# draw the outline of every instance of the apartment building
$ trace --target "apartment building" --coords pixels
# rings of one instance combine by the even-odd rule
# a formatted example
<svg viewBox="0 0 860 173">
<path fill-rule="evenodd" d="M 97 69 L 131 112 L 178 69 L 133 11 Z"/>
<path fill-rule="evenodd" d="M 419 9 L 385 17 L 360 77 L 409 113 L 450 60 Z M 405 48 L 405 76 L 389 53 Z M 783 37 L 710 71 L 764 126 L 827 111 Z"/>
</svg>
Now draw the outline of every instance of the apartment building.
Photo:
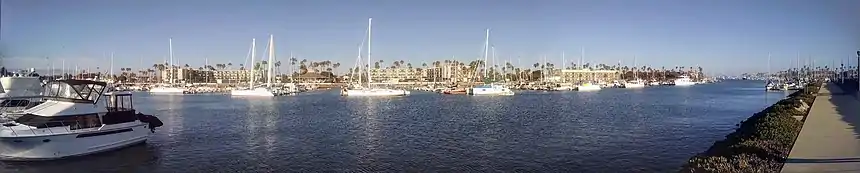
<svg viewBox="0 0 860 173">
<path fill-rule="evenodd" d="M 420 71 L 416 69 L 402 68 L 386 68 L 384 69 L 370 69 L 370 73 L 374 82 L 401 82 L 422 81 L 426 81 L 426 75 L 423 70 Z"/>
<path fill-rule="evenodd" d="M 610 82 L 621 79 L 621 72 L 616 70 L 601 70 L 581 69 L 576 70 L 556 70 L 548 75 L 547 79 L 555 81 L 551 82 L 571 82 L 575 83 L 588 81 L 593 82 L 597 82 L 601 81 L 606 82 Z M 548 76 L 555 76 L 555 79 Z"/>
</svg>

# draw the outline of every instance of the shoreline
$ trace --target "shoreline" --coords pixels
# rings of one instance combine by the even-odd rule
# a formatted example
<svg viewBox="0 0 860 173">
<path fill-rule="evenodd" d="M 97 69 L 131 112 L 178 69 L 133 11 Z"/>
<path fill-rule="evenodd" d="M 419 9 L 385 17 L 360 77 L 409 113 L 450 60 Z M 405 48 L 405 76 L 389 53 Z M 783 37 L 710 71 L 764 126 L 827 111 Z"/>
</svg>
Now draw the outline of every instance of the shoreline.
<svg viewBox="0 0 860 173">
<path fill-rule="evenodd" d="M 746 119 L 738 124 L 738 128 L 723 139 L 716 142 L 704 152 L 691 157 L 679 172 L 779 172 L 799 133 L 803 124 L 803 120 L 807 116 L 816 96 L 822 85 L 817 82 L 808 85 L 802 90 L 796 92 Z"/>
</svg>

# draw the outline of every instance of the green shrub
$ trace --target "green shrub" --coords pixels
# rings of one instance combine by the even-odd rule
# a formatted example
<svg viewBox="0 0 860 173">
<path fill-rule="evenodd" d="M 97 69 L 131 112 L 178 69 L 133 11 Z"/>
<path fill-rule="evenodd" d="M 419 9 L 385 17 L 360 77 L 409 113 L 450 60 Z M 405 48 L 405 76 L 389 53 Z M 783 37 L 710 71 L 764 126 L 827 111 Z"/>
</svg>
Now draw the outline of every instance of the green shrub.
<svg viewBox="0 0 860 173">
<path fill-rule="evenodd" d="M 802 123 L 792 116 L 805 116 L 809 110 L 800 108 L 805 104 L 810 108 L 821 84 L 813 83 L 794 93 L 748 118 L 740 123 L 738 128 L 733 132 L 727 135 L 726 139 L 716 142 L 705 152 L 692 157 L 680 172 L 779 172 L 784 160 L 788 155 L 795 140 L 802 127 Z"/>
</svg>

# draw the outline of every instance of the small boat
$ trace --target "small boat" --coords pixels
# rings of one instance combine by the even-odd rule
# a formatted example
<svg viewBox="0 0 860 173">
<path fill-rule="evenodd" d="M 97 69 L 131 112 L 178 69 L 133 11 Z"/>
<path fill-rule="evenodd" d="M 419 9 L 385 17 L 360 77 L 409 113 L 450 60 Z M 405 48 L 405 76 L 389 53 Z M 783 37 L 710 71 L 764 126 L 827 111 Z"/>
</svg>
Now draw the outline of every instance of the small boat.
<svg viewBox="0 0 860 173">
<path fill-rule="evenodd" d="M 45 103 L 23 110 L 18 118 L 2 124 L 4 128 L 0 128 L 0 160 L 50 160 L 76 156 L 82 156 L 126 147 L 131 145 L 145 142 L 149 134 L 154 132 L 155 128 L 164 125 L 157 117 L 136 112 L 133 107 L 131 94 L 126 92 L 104 93 L 106 86 L 105 82 L 85 80 L 58 80 L 50 82 L 47 88 L 43 94 Z M 96 106 L 103 97 L 106 104 L 102 107 Z"/>
<path fill-rule="evenodd" d="M 688 76 L 683 75 L 676 79 L 674 81 L 674 85 L 677 86 L 689 86 L 697 84 L 691 80 Z"/>
<path fill-rule="evenodd" d="M 620 87 L 625 88 L 644 88 L 645 86 L 645 85 L 644 81 L 640 80 L 633 80 L 625 83 Z"/>
<path fill-rule="evenodd" d="M 474 87 L 467 90 L 467 94 L 472 95 L 514 95 L 515 93 L 511 90 L 501 85 L 495 84 L 486 84 L 484 85 L 479 85 Z"/>
<path fill-rule="evenodd" d="M 575 90 L 578 91 L 594 91 L 601 90 L 601 87 L 599 85 L 595 85 L 589 82 L 587 82 L 582 84 L 581 84 L 577 86 Z"/>
<path fill-rule="evenodd" d="M 467 94 L 467 89 L 463 88 L 449 88 L 451 89 L 446 89 L 441 92 L 441 93 L 446 94 L 458 94 L 463 95 Z"/>
<path fill-rule="evenodd" d="M 369 89 L 344 89 L 341 91 L 341 95 L 346 96 L 405 96 L 411 94 L 411 92 L 405 90 L 395 89 L 372 88 L 367 88 Z"/>
<path fill-rule="evenodd" d="M 182 94 L 186 92 L 185 88 L 179 87 L 164 85 L 163 85 L 161 86 L 154 87 L 149 89 L 149 92 L 153 94 Z"/>
</svg>

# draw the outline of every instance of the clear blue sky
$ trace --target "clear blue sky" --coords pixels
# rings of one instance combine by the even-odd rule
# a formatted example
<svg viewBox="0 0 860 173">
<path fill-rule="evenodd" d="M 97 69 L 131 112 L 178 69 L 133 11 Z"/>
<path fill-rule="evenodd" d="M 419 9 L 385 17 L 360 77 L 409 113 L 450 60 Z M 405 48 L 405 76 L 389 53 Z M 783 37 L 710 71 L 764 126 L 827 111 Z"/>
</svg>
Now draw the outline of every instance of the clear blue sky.
<svg viewBox="0 0 860 173">
<path fill-rule="evenodd" d="M 168 38 L 173 37 L 174 54 L 181 64 L 202 65 L 207 57 L 210 64 L 232 62 L 234 67 L 243 62 L 252 38 L 258 38 L 258 45 L 265 45 L 269 34 L 275 34 L 277 56 L 280 61 L 287 61 L 290 50 L 302 59 L 342 62 L 341 71 L 352 66 L 369 16 L 374 18 L 373 52 L 375 59 L 409 61 L 414 65 L 452 57 L 466 61 L 481 57 L 485 28 L 491 28 L 491 42 L 495 45 L 499 59 L 511 58 L 516 64 L 518 56 L 522 66 L 529 66 L 545 54 L 550 61 L 559 64 L 561 51 L 566 51 L 568 60 L 579 59 L 580 47 L 586 48 L 586 62 L 632 64 L 634 54 L 639 65 L 664 66 L 702 66 L 707 70 L 721 72 L 762 71 L 766 70 L 768 53 L 772 52 L 774 68 L 785 67 L 799 54 L 805 58 L 812 56 L 818 64 L 847 58 L 860 47 L 860 0 L 726 0 L 716 1 L 662 0 L 556 0 L 500 0 L 496 1 L 456 0 L 423 1 L 385 0 L 352 1 L 346 0 L 269 0 L 249 2 L 234 0 L 3 0 L 0 40 L 5 66 L 20 67 L 46 67 L 48 57 L 59 65 L 60 59 L 66 59 L 67 66 L 93 67 L 98 65 L 104 70 L 109 64 L 104 52 L 115 52 L 116 68 L 125 67 L 139 68 L 162 62 L 168 54 Z M 264 46 L 258 46 L 258 52 L 263 52 Z"/>
</svg>

